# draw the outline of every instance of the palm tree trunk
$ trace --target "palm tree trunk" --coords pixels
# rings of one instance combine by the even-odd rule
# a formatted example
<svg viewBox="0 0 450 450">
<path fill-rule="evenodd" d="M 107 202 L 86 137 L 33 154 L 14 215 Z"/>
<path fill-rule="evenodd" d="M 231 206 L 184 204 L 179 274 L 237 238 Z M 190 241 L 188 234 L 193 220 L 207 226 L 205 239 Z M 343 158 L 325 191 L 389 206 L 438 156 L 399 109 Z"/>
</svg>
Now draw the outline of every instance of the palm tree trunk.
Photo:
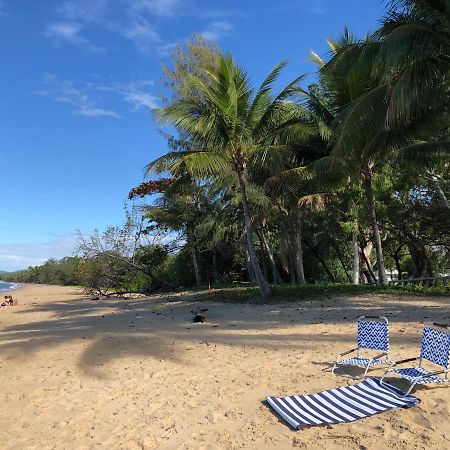
<svg viewBox="0 0 450 450">
<path fill-rule="evenodd" d="M 289 264 L 290 276 L 290 283 L 292 284 L 296 284 L 296 280 L 295 259 L 295 253 L 291 245 L 290 247 L 288 247 Z M 291 244 L 290 243 L 288 238 L 286 238 L 287 242 L 287 245 Z"/>
<path fill-rule="evenodd" d="M 357 240 L 356 233 L 354 230 L 352 233 L 352 242 L 353 264 L 353 269 L 352 277 L 353 285 L 358 285 L 360 282 L 360 257 L 358 244 Z"/>
<path fill-rule="evenodd" d="M 281 239 L 283 246 L 284 252 L 287 257 L 287 260 L 285 266 L 285 270 L 290 276 L 290 284 L 296 284 L 295 263 L 295 253 L 293 248 L 291 232 L 288 225 L 283 218 L 281 222 L 281 228 L 282 232 Z"/>
<path fill-rule="evenodd" d="M 323 267 L 331 283 L 336 283 L 336 277 L 326 263 L 326 261 L 321 256 L 317 255 L 317 258 L 320 263 Z"/>
<path fill-rule="evenodd" d="M 378 276 L 378 284 L 386 285 L 388 281 L 387 279 L 382 248 L 381 237 L 377 220 L 375 202 L 372 183 L 372 168 L 368 165 L 364 173 L 363 183 L 367 198 L 369 214 L 371 222 L 376 252 Z"/>
<path fill-rule="evenodd" d="M 373 268 L 370 259 L 370 255 L 372 251 L 372 247 L 373 245 L 372 240 L 366 243 L 362 241 L 360 243 L 360 253 L 361 257 L 360 262 L 360 273 L 362 272 L 366 278 L 367 284 L 377 283 L 377 279 L 373 271 Z"/>
<path fill-rule="evenodd" d="M 331 283 L 335 283 L 336 282 L 336 278 L 331 270 L 326 263 L 326 261 L 320 256 L 320 252 L 315 248 L 313 246 L 309 245 L 307 241 L 305 243 L 306 248 L 310 251 L 311 255 L 321 264 L 324 269 Z"/>
<path fill-rule="evenodd" d="M 214 247 L 212 256 L 213 268 L 213 278 L 214 284 L 217 284 L 218 282 L 218 276 L 217 257 L 217 252 L 215 248 Z"/>
<path fill-rule="evenodd" d="M 337 257 L 339 260 L 346 277 L 349 282 L 352 282 L 352 279 L 349 274 L 342 254 L 340 250 L 339 245 L 334 239 L 331 239 L 331 241 L 335 250 Z"/>
<path fill-rule="evenodd" d="M 188 224 L 187 231 L 188 239 L 188 244 L 190 248 L 196 282 L 196 286 L 201 286 L 202 282 L 200 266 L 199 260 L 198 260 L 196 240 L 194 230 L 192 226 Z"/>
<path fill-rule="evenodd" d="M 302 236 L 301 220 L 299 217 L 298 223 L 296 229 L 294 233 L 295 239 L 294 238 L 295 256 L 295 264 L 297 276 L 297 281 L 300 285 L 305 283 L 304 267 L 303 260 Z"/>
<path fill-rule="evenodd" d="M 269 277 L 267 263 L 263 246 L 261 244 L 260 247 L 260 258 L 262 266 L 262 270 L 264 278 L 269 281 Z"/>
<path fill-rule="evenodd" d="M 421 278 L 425 276 L 429 277 L 433 277 L 433 269 L 429 254 L 426 247 L 423 242 L 422 243 L 419 239 L 415 240 L 410 240 L 407 245 L 414 267 L 414 271 L 411 278 Z"/>
<path fill-rule="evenodd" d="M 243 208 L 244 216 L 245 231 L 247 243 L 248 252 L 250 260 L 262 298 L 268 298 L 271 294 L 271 290 L 266 280 L 263 275 L 257 259 L 255 248 L 253 241 L 252 230 L 249 205 L 246 194 L 246 188 L 244 179 L 241 171 L 237 171 L 240 185 L 241 199 Z"/>
<path fill-rule="evenodd" d="M 259 233 L 261 243 L 266 252 L 268 256 L 270 265 L 272 270 L 274 284 L 282 284 L 282 280 L 275 262 L 274 256 L 268 240 L 264 230 L 260 230 Z"/>
<path fill-rule="evenodd" d="M 256 284 L 256 279 L 252 265 L 249 254 L 248 249 L 246 244 L 245 247 L 246 265 L 248 274 L 249 282 L 252 284 Z"/>
<path fill-rule="evenodd" d="M 402 280 L 403 276 L 402 272 L 402 268 L 400 262 L 400 258 L 397 252 L 392 255 L 396 268 L 397 272 L 397 278 L 398 280 Z"/>
</svg>

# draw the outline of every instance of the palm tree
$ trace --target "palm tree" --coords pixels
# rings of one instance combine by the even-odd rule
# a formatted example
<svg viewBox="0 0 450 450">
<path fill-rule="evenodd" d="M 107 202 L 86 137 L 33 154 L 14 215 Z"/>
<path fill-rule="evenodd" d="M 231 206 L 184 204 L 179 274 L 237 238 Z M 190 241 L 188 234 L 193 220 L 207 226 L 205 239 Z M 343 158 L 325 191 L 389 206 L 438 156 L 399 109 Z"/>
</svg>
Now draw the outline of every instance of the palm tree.
<svg viewBox="0 0 450 450">
<path fill-rule="evenodd" d="M 450 2 L 446 0 L 392 0 L 381 27 L 376 33 L 380 44 L 373 70 L 375 76 L 380 77 L 387 86 L 387 105 L 386 126 L 391 128 L 408 125 L 430 115 L 448 111 L 449 101 L 448 79 L 450 68 Z"/>
<path fill-rule="evenodd" d="M 316 92 L 307 92 L 309 106 L 316 121 L 317 131 L 323 139 L 327 139 L 331 151 L 330 155 L 317 160 L 308 166 L 294 168 L 279 176 L 292 183 L 295 179 L 309 179 L 323 185 L 325 189 L 348 183 L 349 179 L 360 178 L 364 187 L 376 251 L 379 283 L 386 284 L 387 280 L 382 249 L 381 237 L 377 219 L 375 200 L 373 189 L 373 176 L 375 172 L 401 143 L 399 136 L 385 129 L 387 85 L 381 83 L 379 78 L 373 77 L 373 67 L 380 45 L 376 38 L 368 37 L 361 41 L 356 40 L 346 29 L 344 34 L 339 42 L 329 41 L 332 57 L 328 62 L 324 62 L 318 55 L 314 54 L 312 59 L 319 65 L 320 80 L 326 102 L 321 101 Z"/>
<path fill-rule="evenodd" d="M 205 68 L 206 82 L 194 75 L 188 75 L 188 81 L 191 87 L 198 92 L 198 97 L 181 98 L 158 111 L 159 118 L 174 125 L 181 134 L 189 137 L 189 148 L 169 153 L 148 165 L 149 170 L 163 171 L 169 168 L 172 173 L 185 169 L 194 176 L 200 178 L 219 178 L 226 174 L 233 175 L 239 188 L 244 218 L 244 226 L 249 256 L 262 297 L 268 297 L 271 291 L 259 265 L 253 240 L 251 213 L 247 192 L 249 187 L 248 168 L 257 161 L 262 165 L 268 161 L 276 165 L 308 129 L 303 122 L 307 112 L 295 102 L 297 96 L 301 91 L 299 84 L 302 77 L 297 78 L 286 86 L 278 95 L 272 98 L 273 84 L 287 62 L 280 62 L 269 74 L 255 93 L 251 87 L 247 76 L 243 69 L 236 65 L 230 54 L 227 58 L 221 55 L 219 67 Z"/>
<path fill-rule="evenodd" d="M 335 117 L 333 135 L 331 142 L 332 148 L 331 157 L 334 162 L 344 167 L 352 176 L 359 172 L 366 196 L 369 218 L 371 224 L 377 259 L 378 283 L 387 285 L 387 280 L 380 231 L 377 218 L 375 198 L 373 188 L 373 175 L 400 144 L 399 136 L 386 130 L 385 121 L 387 106 L 386 101 L 387 85 L 382 83 L 380 79 L 373 76 L 373 70 L 380 44 L 376 38 L 367 37 L 361 41 L 354 39 L 346 29 L 344 35 L 340 42 L 331 42 L 333 57 L 320 68 L 322 81 L 328 92 Z"/>
</svg>

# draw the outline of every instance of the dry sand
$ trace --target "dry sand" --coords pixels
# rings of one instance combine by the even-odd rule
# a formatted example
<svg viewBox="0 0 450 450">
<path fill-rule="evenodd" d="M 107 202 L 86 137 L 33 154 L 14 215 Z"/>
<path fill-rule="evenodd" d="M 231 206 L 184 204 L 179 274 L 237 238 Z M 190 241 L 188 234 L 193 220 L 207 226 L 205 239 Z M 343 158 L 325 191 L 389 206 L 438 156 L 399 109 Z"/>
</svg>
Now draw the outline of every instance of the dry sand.
<svg viewBox="0 0 450 450">
<path fill-rule="evenodd" d="M 5 449 L 76 449 L 81 448 L 134 449 L 286 449 L 291 447 L 321 449 L 450 448 L 450 388 L 422 388 L 415 391 L 422 401 L 419 406 L 406 410 L 398 409 L 353 423 L 292 431 L 262 403 L 267 395 L 286 395 L 310 393 L 355 382 L 323 371 L 338 353 L 353 347 L 355 339 L 355 317 L 365 313 L 386 315 L 391 323 L 392 358 L 396 359 L 417 355 L 423 320 L 450 320 L 450 298 L 412 298 L 388 296 L 344 297 L 277 305 L 239 305 L 208 302 L 208 323 L 192 325 L 190 311 L 196 304 L 195 297 L 177 296 L 124 301 L 110 300 L 98 301 L 86 300 L 73 288 L 48 286 L 27 286 L 13 293 L 20 306 L 0 309 L 0 448 Z"/>
</svg>

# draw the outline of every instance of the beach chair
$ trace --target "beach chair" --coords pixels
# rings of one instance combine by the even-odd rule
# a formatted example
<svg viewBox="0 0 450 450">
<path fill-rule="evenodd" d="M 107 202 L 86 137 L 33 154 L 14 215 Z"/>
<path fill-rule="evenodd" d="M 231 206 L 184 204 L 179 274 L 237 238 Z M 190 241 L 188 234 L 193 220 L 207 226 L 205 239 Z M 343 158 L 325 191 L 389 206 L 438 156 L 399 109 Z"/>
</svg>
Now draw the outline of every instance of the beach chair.
<svg viewBox="0 0 450 450">
<path fill-rule="evenodd" d="M 338 366 L 355 366 L 365 368 L 364 377 L 366 376 L 370 367 L 385 364 L 391 366 L 392 362 L 389 358 L 389 327 L 388 320 L 382 316 L 362 316 L 358 318 L 358 326 L 357 347 L 340 354 L 337 358 L 332 370 L 332 374 Z M 343 357 L 351 354 L 356 352 L 356 356 L 344 359 Z M 372 355 L 377 349 L 380 353 Z"/>
<path fill-rule="evenodd" d="M 389 374 L 393 373 L 410 382 L 410 386 L 405 395 L 409 394 L 417 384 L 445 383 L 450 381 L 449 377 L 450 355 L 450 325 L 434 323 L 424 327 L 421 345 L 420 356 L 406 359 L 395 362 L 386 370 L 380 381 L 382 385 L 385 377 Z M 415 367 L 398 368 L 399 365 L 414 361 L 419 361 Z M 435 368 L 440 367 L 438 370 L 431 371 L 423 367 L 425 360 Z M 439 377 L 442 373 L 445 377 Z"/>
</svg>

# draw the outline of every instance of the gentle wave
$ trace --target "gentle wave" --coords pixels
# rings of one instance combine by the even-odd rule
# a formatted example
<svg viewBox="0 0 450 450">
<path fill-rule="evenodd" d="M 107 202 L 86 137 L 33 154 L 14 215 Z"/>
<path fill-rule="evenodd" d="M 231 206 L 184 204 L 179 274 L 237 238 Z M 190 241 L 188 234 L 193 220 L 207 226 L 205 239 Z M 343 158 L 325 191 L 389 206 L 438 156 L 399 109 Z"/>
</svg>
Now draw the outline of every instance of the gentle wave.
<svg viewBox="0 0 450 450">
<path fill-rule="evenodd" d="M 16 283 L 12 283 L 2 282 L 0 280 L 0 292 L 3 292 L 12 290 L 16 289 L 20 287 L 20 285 Z"/>
</svg>

